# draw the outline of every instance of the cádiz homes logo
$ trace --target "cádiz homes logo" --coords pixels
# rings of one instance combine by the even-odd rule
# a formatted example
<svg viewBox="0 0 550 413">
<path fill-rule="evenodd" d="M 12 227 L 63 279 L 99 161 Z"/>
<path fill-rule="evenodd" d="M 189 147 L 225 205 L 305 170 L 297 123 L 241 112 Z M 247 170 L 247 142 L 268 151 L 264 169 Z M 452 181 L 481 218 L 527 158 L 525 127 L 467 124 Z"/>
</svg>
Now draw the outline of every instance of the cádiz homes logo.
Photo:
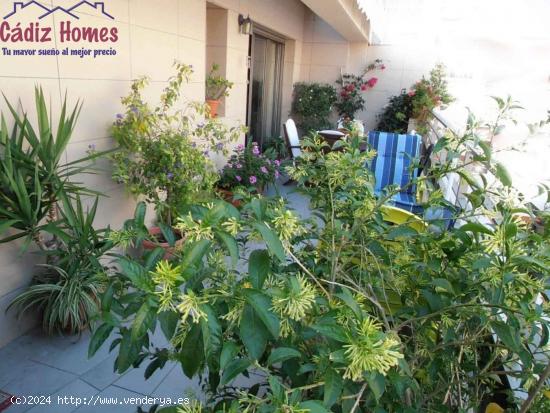
<svg viewBox="0 0 550 413">
<path fill-rule="evenodd" d="M 18 48 L 2 47 L 3 56 L 67 55 L 80 57 L 91 56 L 95 57 L 116 55 L 116 50 L 111 47 L 104 49 L 93 49 L 84 47 L 74 48 L 58 48 L 58 44 L 73 43 L 79 44 L 110 43 L 116 43 L 119 39 L 119 30 L 114 24 L 97 27 L 87 26 L 81 22 L 89 15 L 102 17 L 101 21 L 107 21 L 116 19 L 106 10 L 105 2 L 92 2 L 85 0 L 79 1 L 70 7 L 55 6 L 51 8 L 35 0 L 30 0 L 26 2 L 18 1 L 12 3 L 9 12 L 3 16 L 3 20 L 0 24 L 0 45 L 9 44 L 16 46 L 20 44 L 25 48 Z M 47 43 L 52 43 L 54 47 L 37 49 L 28 47 L 35 43 L 43 47 Z M 52 25 L 52 21 L 57 22 L 57 26 Z M 54 19 L 46 19 L 52 15 Z"/>
</svg>

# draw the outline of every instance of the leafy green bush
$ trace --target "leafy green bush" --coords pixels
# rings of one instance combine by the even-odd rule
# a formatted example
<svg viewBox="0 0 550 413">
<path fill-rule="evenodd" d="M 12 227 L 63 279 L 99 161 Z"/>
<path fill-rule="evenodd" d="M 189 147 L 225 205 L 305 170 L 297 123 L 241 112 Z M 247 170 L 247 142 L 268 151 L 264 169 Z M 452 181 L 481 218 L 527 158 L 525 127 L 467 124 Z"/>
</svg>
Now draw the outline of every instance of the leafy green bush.
<svg viewBox="0 0 550 413">
<path fill-rule="evenodd" d="M 194 206 L 180 220 L 188 237 L 185 245 L 168 262 L 160 248 L 136 259 L 126 256 L 118 257 L 118 273 L 112 277 L 103 299 L 103 321 L 90 342 L 90 354 L 95 352 L 115 328 L 119 334 L 111 346 L 119 351 L 114 368 L 120 373 L 147 360 L 146 378 L 171 359 L 178 362 L 188 377 L 201 377 L 207 401 L 202 407 L 194 405 L 190 411 L 219 412 L 458 412 L 476 408 L 500 389 L 507 375 L 520 379 L 515 391 L 535 391 L 548 363 L 549 309 L 545 294 L 549 282 L 550 251 L 549 237 L 538 235 L 517 214 L 526 212 L 503 167 L 493 162 L 490 149 L 477 135 L 479 122 L 472 116 L 464 136 L 447 135 L 434 148 L 436 156 L 445 154 L 447 160 L 413 182 L 430 186 L 442 176 L 454 172 L 462 175 L 470 187 L 470 207 L 456 213 L 462 226 L 450 231 L 432 231 L 407 224 L 392 225 L 383 220 L 382 205 L 401 188 L 390 188 L 381 200 L 373 196 L 373 178 L 366 165 L 375 153 L 361 150 L 364 138 L 353 135 L 341 143 L 338 151 L 325 151 L 327 145 L 321 137 L 305 138 L 302 155 L 287 171 L 310 200 L 313 218 L 301 219 L 280 200 L 252 196 L 240 211 L 222 201 Z M 158 324 L 169 343 L 161 348 L 150 339 Z M 468 167 L 474 164 L 496 179 L 474 179 Z M 435 187 L 427 205 L 441 205 L 446 201 Z M 512 391 L 507 392 L 510 406 L 519 402 Z M 255 379 L 238 385 L 241 374 Z M 479 216 L 491 217 L 487 224 L 480 223 Z M 144 205 L 139 205 L 137 216 L 143 216 Z"/>
<path fill-rule="evenodd" d="M 447 90 L 447 86 L 445 66 L 441 64 L 437 64 L 430 72 L 429 79 L 423 78 L 412 86 L 410 93 L 412 100 L 412 116 L 417 122 L 418 131 L 423 134 L 427 132 L 428 123 L 432 118 L 432 110 L 441 105 L 451 103 L 454 99 Z"/>
<path fill-rule="evenodd" d="M 97 198 L 91 208 L 85 211 L 80 198 L 77 197 L 75 206 L 66 196 L 62 194 L 62 206 L 59 212 L 62 219 L 48 229 L 57 237 L 57 245 L 43 252 L 49 258 L 48 264 L 42 265 L 42 269 L 33 278 L 32 284 L 9 305 L 21 314 L 30 310 L 42 312 L 42 328 L 50 334 L 59 333 L 76 334 L 91 326 L 90 323 L 97 314 L 100 296 L 106 286 L 108 269 L 101 263 L 102 256 L 113 248 L 113 243 L 106 238 L 107 229 L 96 230 L 93 226 L 98 204 Z"/>
<path fill-rule="evenodd" d="M 333 106 L 336 101 L 336 91 L 334 87 L 328 84 L 312 83 L 296 83 L 294 86 L 293 99 L 291 113 L 298 127 L 306 134 L 310 132 L 330 128 L 330 123 L 329 119 Z"/>
<path fill-rule="evenodd" d="M 403 89 L 400 94 L 391 97 L 383 112 L 377 116 L 378 122 L 375 130 L 399 133 L 407 133 L 409 119 L 412 115 L 412 97 Z"/>
<path fill-rule="evenodd" d="M 257 143 L 253 142 L 246 146 L 241 145 L 237 146 L 235 153 L 232 155 L 223 169 L 221 175 L 218 185 L 223 188 L 230 189 L 238 186 L 262 188 L 274 183 L 279 176 L 280 160 L 269 157 L 262 153 Z"/>
<path fill-rule="evenodd" d="M 159 106 L 153 108 L 143 99 L 142 92 L 148 82 L 147 78 L 142 78 L 133 82 L 130 94 L 121 100 L 126 109 L 125 114 L 118 114 L 111 133 L 120 147 L 112 157 L 114 165 L 113 177 L 117 182 L 125 183 L 132 194 L 145 196 L 148 202 L 154 203 L 160 220 L 170 224 L 174 211 L 193 200 L 209 198 L 218 177 L 213 164 L 208 157 L 209 151 L 227 154 L 227 144 L 235 140 L 246 130 L 242 127 L 228 127 L 216 119 L 205 117 L 207 110 L 205 105 L 197 102 L 191 102 L 179 110 L 181 88 L 184 82 L 188 81 L 193 72 L 190 66 L 176 63 L 176 75 L 169 80 L 169 84 L 162 93 Z"/>
</svg>

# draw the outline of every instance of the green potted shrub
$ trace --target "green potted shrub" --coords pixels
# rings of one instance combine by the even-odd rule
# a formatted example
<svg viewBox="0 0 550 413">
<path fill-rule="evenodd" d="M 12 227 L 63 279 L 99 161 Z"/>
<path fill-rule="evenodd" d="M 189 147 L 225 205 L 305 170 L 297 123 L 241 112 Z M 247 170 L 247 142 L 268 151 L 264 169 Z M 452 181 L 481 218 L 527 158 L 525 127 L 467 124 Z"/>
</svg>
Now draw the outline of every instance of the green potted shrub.
<svg viewBox="0 0 550 413">
<path fill-rule="evenodd" d="M 293 97 L 291 113 L 298 127 L 303 133 L 301 134 L 307 134 L 312 131 L 317 131 L 331 128 L 329 117 L 337 99 L 336 90 L 332 85 L 317 83 L 307 83 L 299 82 L 294 85 Z"/>
<path fill-rule="evenodd" d="M 403 134 L 407 133 L 408 129 L 409 120 L 412 116 L 412 97 L 404 88 L 399 95 L 392 96 L 389 100 L 382 113 L 377 116 L 378 120 L 376 130 L 381 131 L 385 131 Z"/>
<path fill-rule="evenodd" d="M 417 131 L 424 135 L 427 131 L 429 122 L 432 118 L 432 111 L 439 106 L 451 103 L 454 99 L 448 91 L 448 83 L 447 85 L 445 66 L 442 64 L 437 64 L 430 72 L 429 78 L 424 77 L 412 86 L 409 95 L 412 99 L 412 117 L 414 120 Z"/>
<path fill-rule="evenodd" d="M 281 161 L 262 152 L 257 143 L 253 142 L 246 146 L 240 145 L 236 147 L 235 152 L 230 158 L 222 170 L 220 178 L 218 182 L 218 190 L 228 201 L 233 199 L 233 191 L 237 188 L 247 188 L 259 193 L 262 193 L 265 187 L 274 183 L 279 178 Z M 240 201 L 235 201 L 238 206 Z"/>
<path fill-rule="evenodd" d="M 197 102 L 188 102 L 183 109 L 176 109 L 182 84 L 187 81 L 192 74 L 192 67 L 176 62 L 176 75 L 169 80 L 169 84 L 160 97 L 160 106 L 152 107 L 142 98 L 142 92 L 149 81 L 145 78 L 137 79 L 132 85 L 130 94 L 122 99 L 126 113 L 118 114 L 112 128 L 112 134 L 119 147 L 112 157 L 114 164 L 113 178 L 118 182 L 124 183 L 132 194 L 144 197 L 146 201 L 155 205 L 158 224 L 149 228 L 153 241 L 144 240 L 144 246 L 148 249 L 160 244 L 167 249 L 175 247 L 167 242 L 166 235 L 174 222 L 179 210 L 189 203 L 211 198 L 218 176 L 213 163 L 209 157 L 209 152 L 227 154 L 226 145 L 240 137 L 245 129 L 241 127 L 228 127 L 216 120 L 207 116 L 207 107 Z M 182 243 L 180 233 L 178 242 Z"/>
<path fill-rule="evenodd" d="M 233 83 L 217 73 L 219 70 L 219 65 L 214 63 L 206 78 L 205 99 L 210 109 L 209 113 L 211 117 L 217 117 L 219 103 L 221 98 L 229 95 L 229 90 L 233 87 Z"/>
</svg>

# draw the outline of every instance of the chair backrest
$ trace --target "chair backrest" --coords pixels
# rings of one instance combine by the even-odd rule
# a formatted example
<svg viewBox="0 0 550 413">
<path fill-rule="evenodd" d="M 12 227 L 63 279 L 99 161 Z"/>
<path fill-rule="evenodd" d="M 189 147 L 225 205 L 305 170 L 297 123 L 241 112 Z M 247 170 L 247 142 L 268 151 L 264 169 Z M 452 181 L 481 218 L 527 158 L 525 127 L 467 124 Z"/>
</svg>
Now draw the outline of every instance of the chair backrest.
<svg viewBox="0 0 550 413">
<path fill-rule="evenodd" d="M 284 125 L 284 133 L 288 152 L 291 154 L 294 159 L 300 156 L 301 154 L 300 142 L 298 132 L 294 121 L 289 118 Z"/>
<path fill-rule="evenodd" d="M 411 182 L 411 179 L 418 176 L 418 167 L 411 171 L 410 166 L 414 159 L 420 158 L 422 138 L 420 135 L 390 133 L 386 132 L 370 131 L 368 138 L 368 142 L 377 152 L 377 156 L 372 160 L 371 169 L 375 176 L 376 181 L 375 192 L 381 192 L 386 186 L 394 184 L 400 187 L 404 187 Z M 416 187 L 410 184 L 403 192 L 412 195 L 416 193 Z"/>
</svg>

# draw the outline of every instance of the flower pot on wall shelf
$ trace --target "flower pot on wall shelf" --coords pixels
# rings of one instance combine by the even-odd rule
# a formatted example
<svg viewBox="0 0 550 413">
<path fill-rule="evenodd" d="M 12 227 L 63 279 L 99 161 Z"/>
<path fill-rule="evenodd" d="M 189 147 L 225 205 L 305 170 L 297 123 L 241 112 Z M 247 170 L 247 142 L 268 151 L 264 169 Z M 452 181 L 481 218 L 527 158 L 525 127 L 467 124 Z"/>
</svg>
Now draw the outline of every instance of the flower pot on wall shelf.
<svg viewBox="0 0 550 413">
<path fill-rule="evenodd" d="M 220 102 L 219 100 L 213 100 L 207 99 L 206 102 L 208 105 L 210 109 L 210 117 L 212 118 L 216 118 L 218 113 L 218 109 Z"/>
<path fill-rule="evenodd" d="M 162 241 L 160 239 L 161 237 L 163 240 L 162 230 L 158 227 L 154 226 L 147 229 L 152 238 L 159 239 L 156 243 L 150 240 L 143 240 L 142 245 L 145 250 L 153 250 L 158 247 L 165 249 L 164 259 L 168 259 L 172 258 L 176 249 L 182 245 L 183 245 L 184 241 L 183 237 L 177 240 L 174 247 L 170 246 L 168 242 Z M 176 232 L 176 235 L 180 235 L 180 234 Z"/>
</svg>

